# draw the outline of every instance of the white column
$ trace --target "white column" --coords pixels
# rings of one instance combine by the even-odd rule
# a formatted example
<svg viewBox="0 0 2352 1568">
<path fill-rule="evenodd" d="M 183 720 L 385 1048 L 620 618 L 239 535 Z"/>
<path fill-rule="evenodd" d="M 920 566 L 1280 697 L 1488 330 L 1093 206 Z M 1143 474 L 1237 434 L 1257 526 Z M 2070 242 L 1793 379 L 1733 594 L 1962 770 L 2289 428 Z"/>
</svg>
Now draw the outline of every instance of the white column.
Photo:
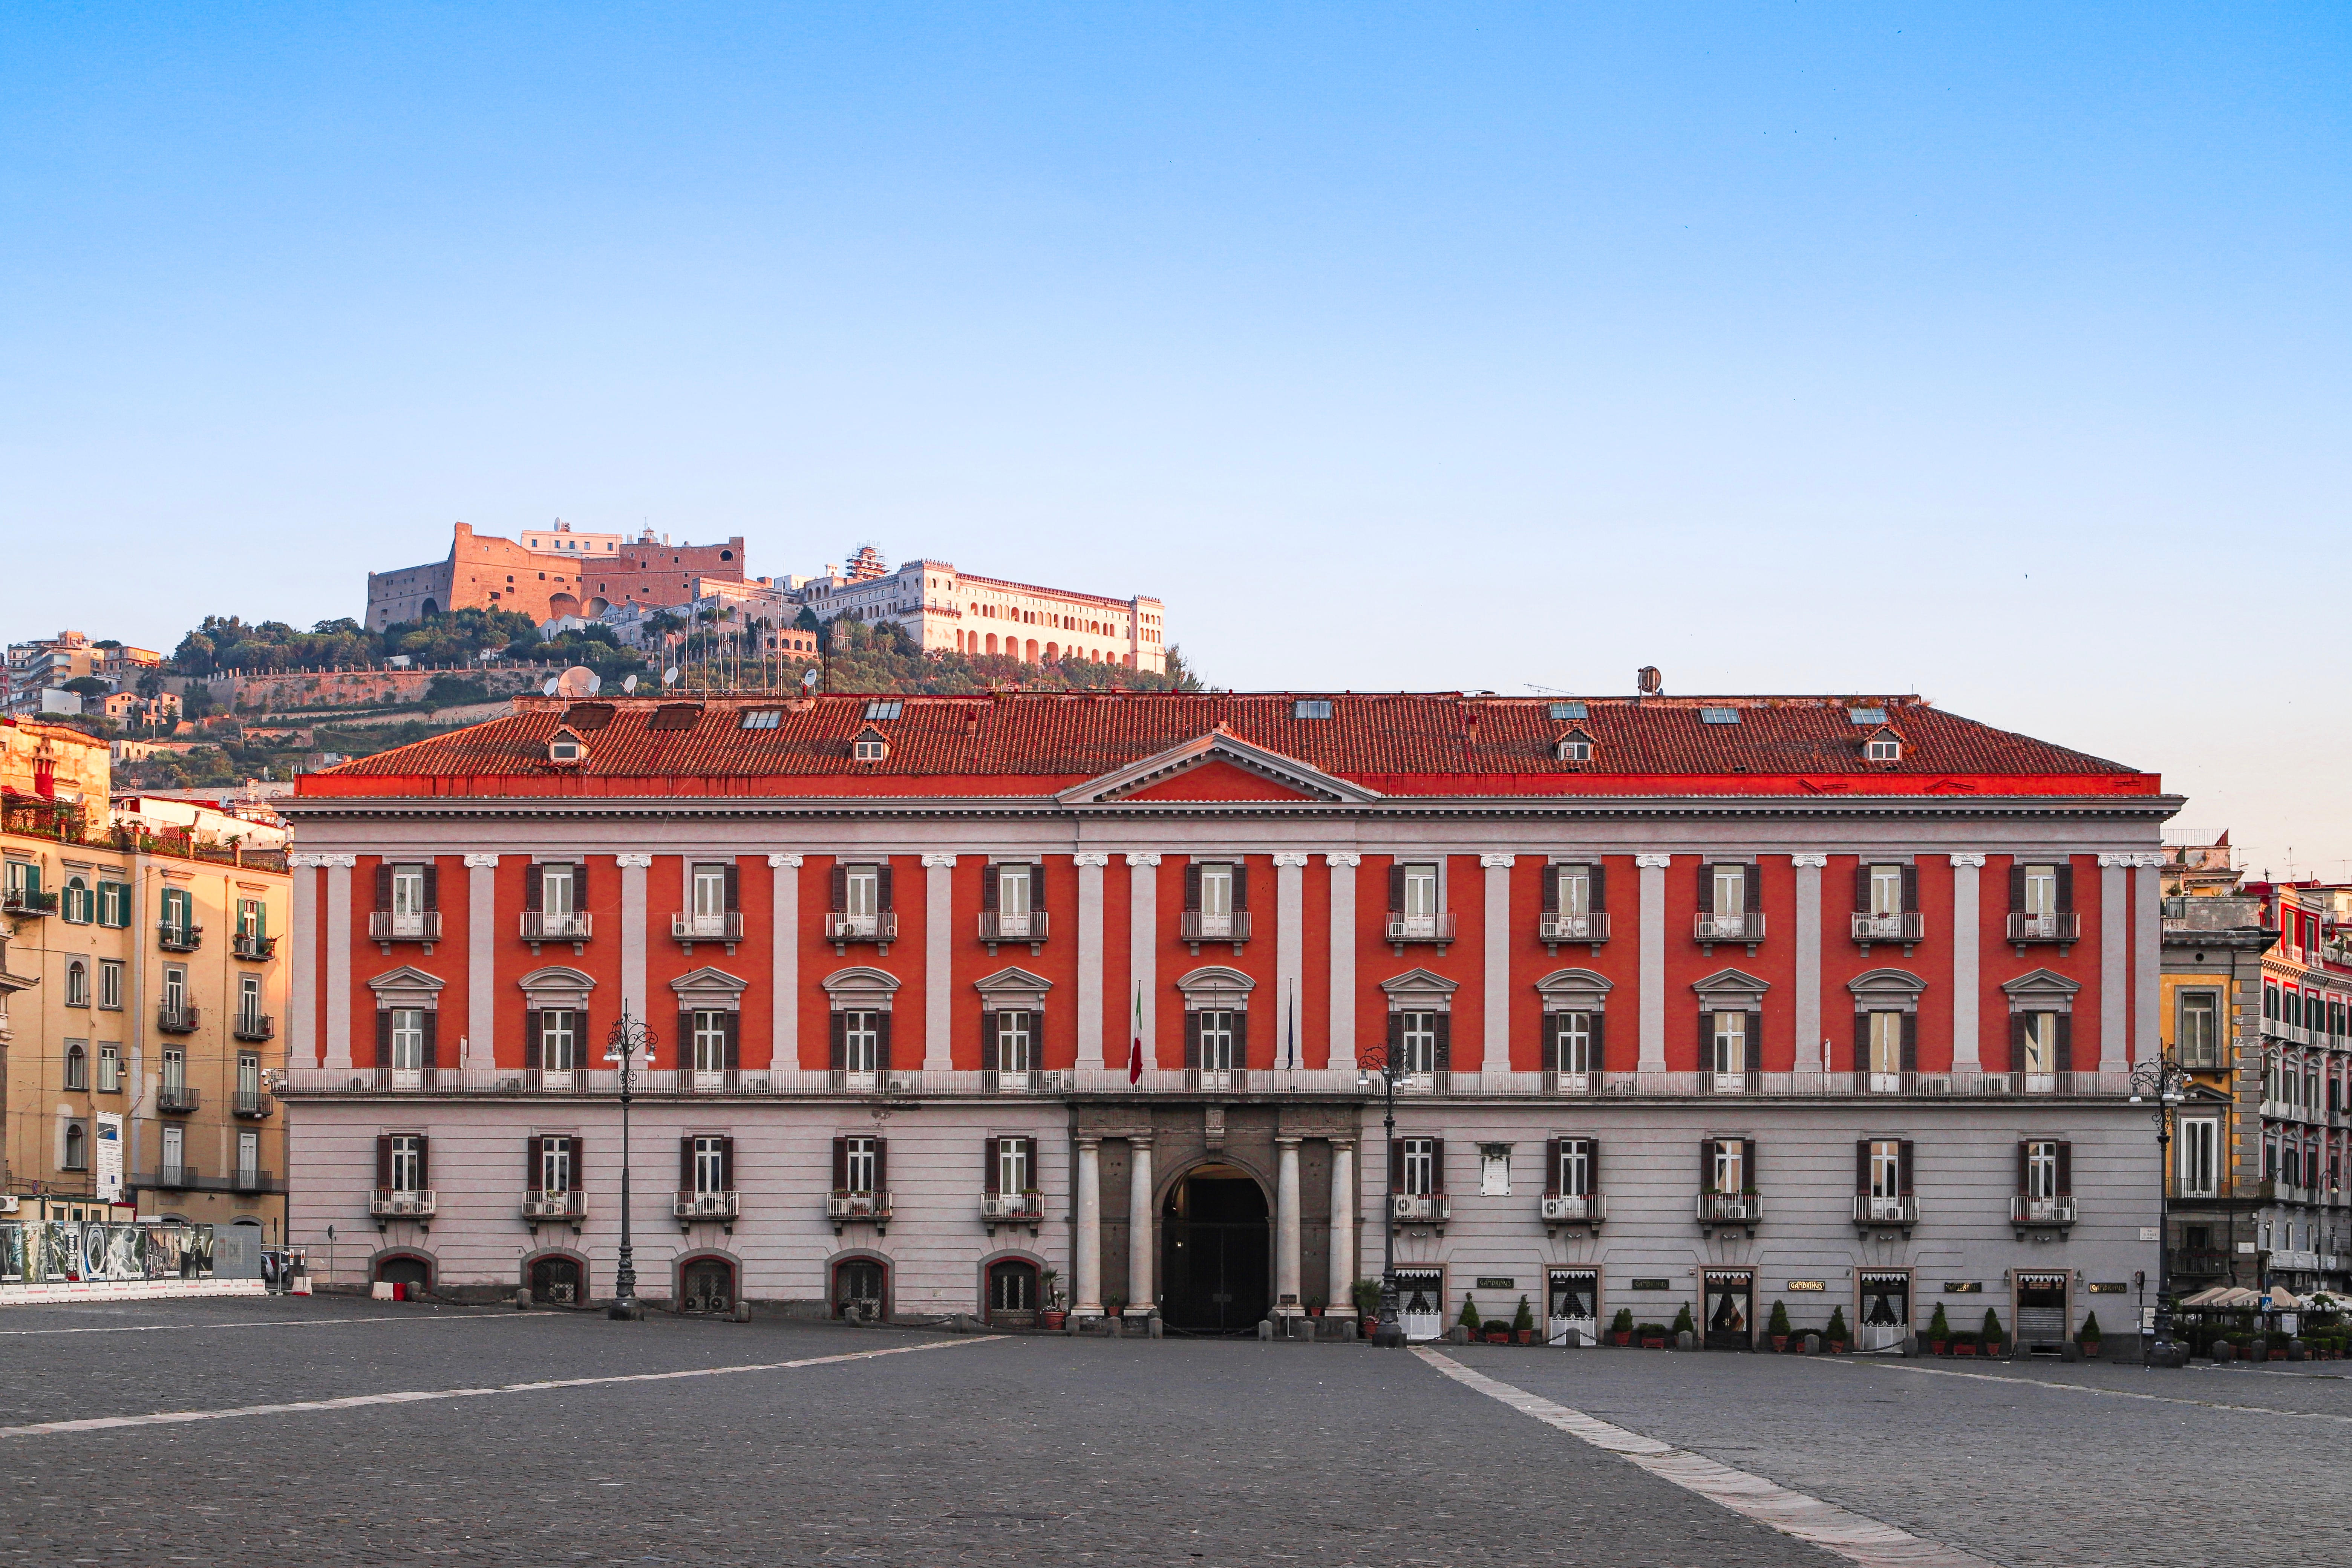
<svg viewBox="0 0 2352 1568">
<path fill-rule="evenodd" d="M 2097 1070 L 2123 1072 L 2128 1047 L 2130 1012 L 2128 872 L 2138 858 L 2135 855 L 2102 853 L 2097 859 L 2102 873 L 2099 909 L 2100 941 L 2099 1002 L 2100 1032 Z M 2083 1070 L 2083 1064 L 2077 1059 L 2074 1070 Z M 2082 1042 L 2076 1039 L 2078 1056 Z"/>
<path fill-rule="evenodd" d="M 1128 1310 L 1132 1313 L 1146 1314 L 1157 1304 L 1154 1277 L 1152 1140 L 1144 1136 L 1130 1138 L 1130 1185 L 1128 1216 Z"/>
<path fill-rule="evenodd" d="M 1303 869 L 1309 857 L 1304 852 L 1276 852 L 1272 858 L 1276 870 L 1276 997 L 1274 1060 L 1278 1068 L 1305 1064 L 1305 1042 L 1298 1042 L 1296 1064 L 1292 1055 L 1299 989 L 1304 969 L 1304 907 Z"/>
<path fill-rule="evenodd" d="M 2131 1058 L 2134 1062 L 2153 1060 L 2161 1056 L 2160 1018 L 2161 927 L 2160 886 L 2162 853 L 2143 853 L 2137 858 L 2134 872 L 2133 984 L 2134 1016 Z M 2102 1063 L 2105 1070 L 2120 1070 L 2116 1064 Z"/>
<path fill-rule="evenodd" d="M 352 990 L 352 871 L 357 858 L 352 855 L 322 855 L 318 859 L 327 869 L 327 1014 L 324 1029 L 325 1066 L 331 1070 L 346 1070 L 352 1067 L 351 1019 Z"/>
<path fill-rule="evenodd" d="M 958 860 L 953 854 L 926 853 L 921 857 L 926 871 L 925 1052 L 924 1071 L 943 1073 L 951 1069 L 951 1001 L 950 976 L 952 944 L 952 870 Z"/>
<path fill-rule="evenodd" d="M 1638 1067 L 1643 1073 L 1665 1070 L 1665 1005 L 1664 984 L 1665 955 L 1665 870 L 1673 861 L 1671 854 L 1643 853 L 1633 857 L 1640 872 L 1640 1048 Z"/>
<path fill-rule="evenodd" d="M 1954 1072 L 1973 1072 L 1980 1069 L 1979 974 L 1979 872 L 1987 861 L 1983 853 L 1963 852 L 1948 856 L 1953 869 L 1952 932 L 1953 1039 L 1952 1058 Z"/>
<path fill-rule="evenodd" d="M 1277 1195 L 1275 1315 L 1281 1316 L 1296 1315 L 1303 1310 L 1300 1296 L 1301 1254 L 1299 1138 L 1277 1135 Z"/>
<path fill-rule="evenodd" d="M 1100 1288 L 1100 1200 L 1099 1139 L 1084 1135 L 1077 1140 L 1073 1248 L 1072 1313 L 1084 1316 L 1101 1316 Z"/>
<path fill-rule="evenodd" d="M 1815 1063 L 1824 1072 L 1829 1065 L 1822 1030 L 1821 984 L 1822 934 L 1822 872 L 1828 858 L 1822 854 L 1792 854 L 1796 889 L 1794 1000 L 1796 1034 L 1794 1064 L 1800 1071 Z"/>
<path fill-rule="evenodd" d="M 290 927 L 287 938 L 292 954 L 289 997 L 288 1061 L 289 1066 L 310 1069 L 318 1066 L 319 1016 L 319 985 L 317 952 L 319 903 L 317 870 L 320 858 L 314 854 L 289 854 L 292 898 Z M 134 995 L 134 1005 L 144 1000 Z"/>
<path fill-rule="evenodd" d="M 1485 872 L 1482 1015 L 1483 1073 L 1502 1073 L 1509 1070 L 1509 1033 L 1510 872 L 1516 858 L 1508 854 L 1482 854 L 1479 858 Z"/>
<path fill-rule="evenodd" d="M 1355 1207 L 1354 1141 L 1347 1139 L 1332 1140 L 1332 1165 L 1328 1256 L 1329 1259 L 1327 1315 L 1354 1316 L 1352 1290 L 1355 1275 Z"/>
<path fill-rule="evenodd" d="M 1328 1066 L 1337 1070 L 1355 1066 L 1357 1058 L 1355 1018 L 1356 882 L 1360 856 L 1350 853 L 1326 854 L 1329 878 L 1329 1006 Z"/>
<path fill-rule="evenodd" d="M 774 874 L 772 879 L 770 942 L 772 956 L 772 1070 L 797 1070 L 801 1065 L 798 1051 L 798 884 L 803 858 L 797 854 L 770 854 L 766 860 Z"/>
<path fill-rule="evenodd" d="M 646 873 L 653 857 L 644 853 L 624 853 L 614 856 L 621 878 L 620 978 L 623 1007 L 633 1016 L 652 1026 L 647 1013 Z M 667 1054 L 656 1058 L 675 1068 L 686 1042 L 672 1040 Z"/>
<path fill-rule="evenodd" d="M 495 955 L 497 949 L 496 868 L 499 861 L 499 854 L 476 852 L 463 857 L 467 870 L 467 1032 L 458 1066 L 465 1070 L 488 1070 L 495 1068 L 495 1026 L 498 1000 L 495 994 Z"/>
<path fill-rule="evenodd" d="M 1130 965 L 1129 995 L 1123 999 L 1127 1015 L 1132 1017 L 1138 993 L 1141 998 L 1141 1033 L 1145 1069 L 1149 1072 L 1157 1068 L 1156 1037 L 1156 873 L 1161 858 L 1157 853 L 1127 853 L 1124 859 L 1130 869 Z"/>
<path fill-rule="evenodd" d="M 1104 1026 L 1103 868 L 1108 861 L 1108 853 L 1082 851 L 1074 857 L 1077 869 L 1078 897 L 1076 938 L 1078 963 L 1077 984 L 1076 1064 L 1080 1067 L 1119 1065 L 1107 1054 Z"/>
</svg>

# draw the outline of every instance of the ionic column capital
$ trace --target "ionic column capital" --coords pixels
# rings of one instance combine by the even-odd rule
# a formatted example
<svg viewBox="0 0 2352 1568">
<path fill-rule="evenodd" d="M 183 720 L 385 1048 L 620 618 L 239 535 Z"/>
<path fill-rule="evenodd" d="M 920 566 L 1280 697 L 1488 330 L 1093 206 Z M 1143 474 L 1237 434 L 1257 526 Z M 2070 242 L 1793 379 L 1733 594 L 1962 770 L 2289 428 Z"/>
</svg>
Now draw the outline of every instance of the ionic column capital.
<svg viewBox="0 0 2352 1568">
<path fill-rule="evenodd" d="M 1987 863 L 1987 856 L 1979 852 L 1960 852 L 1952 854 L 1948 857 L 1949 864 L 1956 868 L 1982 868 Z"/>
<path fill-rule="evenodd" d="M 2102 852 L 2097 857 L 2097 865 L 2102 868 L 2129 868 L 2137 863 L 2138 857 L 2132 853 Z"/>
<path fill-rule="evenodd" d="M 288 860 L 289 867 L 298 869 L 318 868 L 325 864 L 327 857 L 319 853 L 296 851 L 289 854 Z"/>
<path fill-rule="evenodd" d="M 958 862 L 958 856 L 950 853 L 927 852 L 920 856 L 921 865 L 926 868 L 952 868 Z"/>
<path fill-rule="evenodd" d="M 1642 868 L 1664 868 L 1671 866 L 1673 856 L 1666 853 L 1637 853 L 1634 857 L 1636 867 Z"/>
<path fill-rule="evenodd" d="M 1483 853 L 1478 857 L 1481 867 L 1487 869 L 1510 868 L 1516 862 L 1516 856 L 1511 854 Z"/>
<path fill-rule="evenodd" d="M 803 857 L 796 853 L 789 854 L 771 854 L 766 857 L 767 865 L 772 868 L 798 868 L 803 864 Z"/>
<path fill-rule="evenodd" d="M 1357 1141 L 1351 1137 L 1336 1137 L 1327 1140 L 1335 1152 L 1352 1152 Z"/>
<path fill-rule="evenodd" d="M 463 857 L 463 864 L 469 868 L 494 868 L 499 864 L 500 857 L 498 853 L 481 852 L 467 852 Z"/>
<path fill-rule="evenodd" d="M 1304 868 L 1311 858 L 1307 852 L 1275 852 L 1271 858 L 1274 865 L 1278 868 Z"/>
<path fill-rule="evenodd" d="M 1126 864 L 1130 868 L 1144 867 L 1157 867 L 1161 863 L 1161 858 L 1158 853 L 1147 852 L 1127 852 L 1124 857 Z"/>
<path fill-rule="evenodd" d="M 1327 867 L 1353 868 L 1360 866 L 1361 857 L 1358 853 L 1326 853 L 1325 858 Z"/>
<path fill-rule="evenodd" d="M 614 857 L 616 865 L 623 868 L 646 868 L 650 867 L 653 857 L 646 853 L 621 853 Z"/>
<path fill-rule="evenodd" d="M 1301 1135 L 1277 1133 L 1273 1140 L 1278 1148 L 1293 1151 L 1297 1149 L 1303 1140 Z"/>
<path fill-rule="evenodd" d="M 1127 1139 L 1132 1148 L 1143 1151 L 1149 1151 L 1153 1147 L 1154 1134 L 1148 1132 L 1142 1133 L 1130 1133 Z"/>
<path fill-rule="evenodd" d="M 1814 853 L 1794 853 L 1790 858 L 1792 866 L 1799 868 L 1822 868 L 1826 867 L 1828 858 L 1825 854 Z"/>
<path fill-rule="evenodd" d="M 1108 865 L 1109 858 L 1108 853 L 1089 851 L 1076 853 L 1073 858 L 1075 864 L 1083 868 L 1102 868 Z"/>
</svg>

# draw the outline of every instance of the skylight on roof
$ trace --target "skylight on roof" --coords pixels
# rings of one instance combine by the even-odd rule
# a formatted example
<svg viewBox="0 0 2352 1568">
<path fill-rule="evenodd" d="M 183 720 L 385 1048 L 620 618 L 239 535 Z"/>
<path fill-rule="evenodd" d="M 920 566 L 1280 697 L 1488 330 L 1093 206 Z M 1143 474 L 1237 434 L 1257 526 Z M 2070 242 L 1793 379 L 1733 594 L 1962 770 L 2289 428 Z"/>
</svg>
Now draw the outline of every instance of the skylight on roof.
<svg viewBox="0 0 2352 1568">
<path fill-rule="evenodd" d="M 867 721 L 887 721 L 899 719 L 902 703 L 898 700 L 870 700 L 866 706 L 865 716 Z"/>
<path fill-rule="evenodd" d="M 1855 724 L 1882 724 L 1887 721 L 1886 709 L 1881 708 L 1849 708 L 1850 721 Z"/>
<path fill-rule="evenodd" d="M 1735 707 L 1702 707 L 1699 710 L 1699 716 L 1705 724 L 1738 724 L 1741 722 L 1740 711 Z"/>
<path fill-rule="evenodd" d="M 1588 718 L 1587 705 L 1582 701 L 1556 701 L 1549 705 L 1549 718 L 1555 721 L 1583 720 Z"/>
<path fill-rule="evenodd" d="M 1300 720 L 1329 720 L 1332 715 L 1332 702 L 1328 700 L 1302 699 L 1295 700 L 1294 718 Z"/>
<path fill-rule="evenodd" d="M 774 729 L 780 727 L 781 710 L 766 709 L 762 710 L 748 710 L 743 712 L 740 728 L 746 730 Z"/>
</svg>

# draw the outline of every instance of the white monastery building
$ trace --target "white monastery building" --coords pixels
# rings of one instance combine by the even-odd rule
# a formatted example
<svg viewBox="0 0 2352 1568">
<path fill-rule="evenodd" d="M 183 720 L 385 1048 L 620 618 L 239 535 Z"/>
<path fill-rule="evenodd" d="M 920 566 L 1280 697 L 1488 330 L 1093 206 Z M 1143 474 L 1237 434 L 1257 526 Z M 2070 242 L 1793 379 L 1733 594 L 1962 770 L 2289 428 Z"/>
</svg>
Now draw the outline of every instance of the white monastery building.
<svg viewBox="0 0 2352 1568">
<path fill-rule="evenodd" d="M 858 550 L 845 575 L 832 569 L 801 587 L 802 600 L 824 620 L 843 616 L 900 626 L 921 650 L 1015 658 L 1026 662 L 1089 661 L 1159 674 L 1166 671 L 1165 605 L 1152 597 L 1111 598 L 962 574 L 950 563 L 919 558 L 888 572 L 873 546 Z"/>
</svg>

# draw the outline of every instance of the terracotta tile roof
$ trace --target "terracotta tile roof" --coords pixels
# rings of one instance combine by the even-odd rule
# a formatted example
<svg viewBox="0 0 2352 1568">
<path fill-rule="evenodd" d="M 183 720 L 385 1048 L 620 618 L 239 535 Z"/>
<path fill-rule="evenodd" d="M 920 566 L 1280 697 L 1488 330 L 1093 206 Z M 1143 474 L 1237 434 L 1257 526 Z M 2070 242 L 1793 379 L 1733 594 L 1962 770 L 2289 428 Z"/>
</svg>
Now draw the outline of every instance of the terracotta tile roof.
<svg viewBox="0 0 2352 1568">
<path fill-rule="evenodd" d="M 775 794 L 790 779 L 816 794 L 845 794 L 866 780 L 877 794 L 922 793 L 921 779 L 985 781 L 984 795 L 1048 794 L 1145 759 L 1216 730 L 1389 794 L 1608 792 L 1612 780 L 1747 788 L 1737 780 L 1816 781 L 1804 787 L 1907 795 L 1961 777 L 1998 793 L 2003 781 L 2076 781 L 2084 790 L 2155 792 L 2158 780 L 2126 766 L 1946 712 L 1910 696 L 1587 699 L 1581 719 L 1552 719 L 1550 700 L 1435 693 L 1329 694 L 1330 719 L 1297 719 L 1298 693 L 1003 693 L 966 697 L 899 696 L 900 716 L 876 723 L 890 742 L 887 761 L 856 763 L 850 751 L 875 696 L 712 698 L 690 716 L 674 700 L 628 699 L 580 704 L 585 763 L 551 765 L 545 749 L 568 707 L 561 699 L 520 698 L 518 713 L 304 776 L 302 794 L 406 793 L 389 780 L 469 780 L 536 779 L 586 792 L 621 794 L 605 780 L 744 781 L 747 793 Z M 1904 743 L 1898 763 L 1866 763 L 1862 742 L 1883 727 L 1853 721 L 1854 709 L 1881 709 Z M 1557 760 L 1554 742 L 1572 728 L 1592 738 L 1592 760 L 1573 765 Z M 777 711 L 773 727 L 744 728 L 744 712 Z M 1737 710 L 1738 722 L 1705 722 L 1700 709 Z"/>
</svg>

